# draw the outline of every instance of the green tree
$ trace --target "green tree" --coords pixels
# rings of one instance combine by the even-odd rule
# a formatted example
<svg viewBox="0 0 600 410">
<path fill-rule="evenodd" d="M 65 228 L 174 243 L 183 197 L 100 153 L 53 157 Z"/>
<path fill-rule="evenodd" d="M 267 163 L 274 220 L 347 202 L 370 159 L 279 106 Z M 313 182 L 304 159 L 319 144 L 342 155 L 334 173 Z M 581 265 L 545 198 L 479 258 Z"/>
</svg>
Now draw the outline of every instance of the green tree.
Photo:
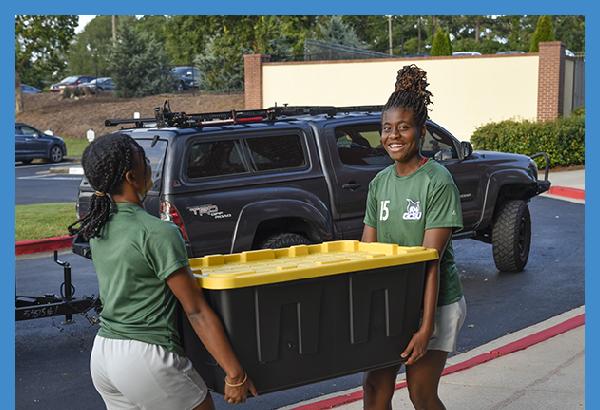
<svg viewBox="0 0 600 410">
<path fill-rule="evenodd" d="M 68 54 L 68 69 L 69 73 L 74 75 L 81 74 L 104 76 L 108 76 L 109 55 L 112 45 L 112 35 L 111 16 L 105 15 L 103 16 L 97 16 L 87 24 L 82 32 L 76 35 L 75 40 Z"/>
<path fill-rule="evenodd" d="M 388 20 L 387 16 L 364 16 L 343 16 L 342 21 L 351 27 L 361 42 L 369 49 L 373 51 L 384 52 L 388 52 Z M 395 41 L 397 29 L 396 20 L 398 16 L 393 16 L 393 38 Z"/>
<path fill-rule="evenodd" d="M 21 82 L 42 88 L 63 77 L 66 70 L 65 55 L 75 34 L 75 29 L 78 23 L 78 16 L 43 16 L 17 15 L 15 21 L 15 70 L 19 75 Z"/>
<path fill-rule="evenodd" d="M 531 39 L 530 52 L 539 52 L 539 42 L 552 41 L 555 39 L 551 16 L 540 16 L 537 23 L 535 31 Z"/>
<path fill-rule="evenodd" d="M 153 37 L 159 44 L 164 45 L 166 44 L 166 37 L 168 18 L 162 15 L 146 15 L 136 19 L 133 23 L 133 27 L 136 31 L 149 37 Z"/>
<path fill-rule="evenodd" d="M 243 88 L 243 54 L 251 51 L 247 48 L 233 35 L 229 33 L 222 33 L 211 38 L 205 48 L 204 52 L 196 57 L 195 64 L 200 70 L 202 74 L 201 85 L 202 89 L 215 91 L 232 90 L 239 90 Z"/>
<path fill-rule="evenodd" d="M 167 19 L 165 27 L 165 49 L 173 65 L 188 65 L 194 60 L 195 56 L 203 53 L 206 45 L 210 37 L 220 32 L 221 20 L 222 16 L 172 16 Z"/>
<path fill-rule="evenodd" d="M 350 25 L 345 23 L 341 16 L 321 16 L 316 28 L 316 39 L 329 43 L 351 47 L 359 48 L 364 45 L 360 40 L 355 30 Z"/>
<path fill-rule="evenodd" d="M 562 41 L 569 50 L 577 52 L 585 52 L 585 16 L 553 16 L 553 22 L 556 34 L 556 39 Z"/>
<path fill-rule="evenodd" d="M 109 64 L 109 71 L 117 87 L 117 95 L 121 97 L 137 97 L 172 91 L 174 87 L 174 81 L 170 73 L 170 62 L 164 49 L 153 37 L 138 32 L 128 25 L 122 25 L 119 29 L 118 40 L 110 55 Z"/>
<path fill-rule="evenodd" d="M 452 55 L 452 45 L 450 40 L 449 33 L 438 27 L 434 36 L 432 45 L 431 54 L 433 56 L 443 56 Z"/>
</svg>

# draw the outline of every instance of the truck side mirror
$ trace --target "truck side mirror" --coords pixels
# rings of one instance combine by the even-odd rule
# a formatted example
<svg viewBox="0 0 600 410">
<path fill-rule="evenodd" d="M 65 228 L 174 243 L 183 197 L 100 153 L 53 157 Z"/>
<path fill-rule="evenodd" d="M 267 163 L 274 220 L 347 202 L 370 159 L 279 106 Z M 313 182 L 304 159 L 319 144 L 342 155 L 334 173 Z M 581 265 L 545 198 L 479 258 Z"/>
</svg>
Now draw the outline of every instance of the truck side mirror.
<svg viewBox="0 0 600 410">
<path fill-rule="evenodd" d="M 465 159 L 469 157 L 472 153 L 473 152 L 473 148 L 470 142 L 465 142 L 464 140 L 461 144 L 462 158 Z"/>
</svg>

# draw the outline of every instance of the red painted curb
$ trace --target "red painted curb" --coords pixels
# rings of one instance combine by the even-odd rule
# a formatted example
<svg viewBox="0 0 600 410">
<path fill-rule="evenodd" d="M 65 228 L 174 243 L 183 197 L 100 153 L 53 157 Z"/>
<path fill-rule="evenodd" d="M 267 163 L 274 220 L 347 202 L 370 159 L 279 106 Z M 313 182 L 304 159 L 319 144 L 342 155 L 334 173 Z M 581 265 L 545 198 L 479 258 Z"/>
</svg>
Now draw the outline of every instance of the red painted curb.
<svg viewBox="0 0 600 410">
<path fill-rule="evenodd" d="M 46 252 L 68 248 L 72 246 L 72 236 L 63 236 L 61 237 L 57 237 L 38 240 L 31 240 L 17 241 L 15 244 L 15 252 L 16 256 L 35 253 Z"/>
<path fill-rule="evenodd" d="M 527 348 L 585 324 L 585 314 L 581 314 L 565 321 L 536 333 L 529 335 L 503 346 L 485 353 L 480 354 L 462 362 L 446 367 L 442 373 L 444 375 L 459 372 L 508 354 L 523 350 Z M 292 408 L 295 410 L 321 410 L 330 409 L 361 400 L 364 396 L 361 390 L 354 392 L 312 403 Z M 401 389 L 407 386 L 406 380 L 395 385 L 395 390 Z"/>
<path fill-rule="evenodd" d="M 563 186 L 551 186 L 547 192 L 548 194 L 565 197 L 572 199 L 585 200 L 585 190 L 582 189 Z"/>
</svg>

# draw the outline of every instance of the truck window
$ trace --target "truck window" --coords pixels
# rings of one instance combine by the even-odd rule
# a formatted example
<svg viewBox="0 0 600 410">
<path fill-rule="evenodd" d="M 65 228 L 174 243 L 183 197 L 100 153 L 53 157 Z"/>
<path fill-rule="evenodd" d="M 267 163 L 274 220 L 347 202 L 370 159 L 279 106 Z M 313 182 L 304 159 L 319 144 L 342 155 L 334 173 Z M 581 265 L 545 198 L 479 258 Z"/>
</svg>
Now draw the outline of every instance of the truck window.
<svg viewBox="0 0 600 410">
<path fill-rule="evenodd" d="M 430 158 L 434 158 L 436 154 L 442 151 L 446 151 L 454 158 L 458 157 L 457 156 L 456 152 L 451 140 L 446 136 L 433 129 L 428 128 L 422 142 L 421 149 L 421 154 L 425 157 Z"/>
<path fill-rule="evenodd" d="M 152 171 L 151 176 L 155 188 L 159 187 L 161 178 L 165 156 L 167 149 L 167 141 L 163 140 L 158 140 L 153 145 L 153 140 L 147 139 L 136 139 L 137 143 L 144 149 L 146 155 L 150 162 L 151 170 Z"/>
<path fill-rule="evenodd" d="M 355 166 L 384 165 L 390 165 L 392 161 L 381 144 L 380 139 L 380 124 L 364 124 L 359 125 L 340 127 L 336 128 L 335 132 L 336 142 L 339 158 L 343 164 Z"/>
<path fill-rule="evenodd" d="M 248 138 L 246 140 L 256 171 L 261 171 L 277 169 L 296 168 L 306 166 L 306 161 L 301 141 L 299 135 L 287 135 L 279 136 L 275 136 Z"/>
<path fill-rule="evenodd" d="M 247 172 L 247 170 L 243 163 L 239 146 L 237 142 L 233 141 L 215 141 L 211 142 L 196 142 L 192 144 L 188 154 L 187 167 L 187 178 L 200 178 L 225 175 L 235 174 Z"/>
</svg>

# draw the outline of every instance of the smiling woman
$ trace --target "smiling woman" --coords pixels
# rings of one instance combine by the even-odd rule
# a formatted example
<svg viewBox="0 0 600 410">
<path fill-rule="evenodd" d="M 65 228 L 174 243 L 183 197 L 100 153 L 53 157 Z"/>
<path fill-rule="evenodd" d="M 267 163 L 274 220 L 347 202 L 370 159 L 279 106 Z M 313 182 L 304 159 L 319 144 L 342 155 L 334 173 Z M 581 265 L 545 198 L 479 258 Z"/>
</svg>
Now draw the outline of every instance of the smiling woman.
<svg viewBox="0 0 600 410">
<path fill-rule="evenodd" d="M 411 64 L 399 70 L 394 90 L 383 109 L 381 143 L 394 164 L 378 173 L 369 185 L 362 241 L 392 243 L 404 246 L 420 246 L 436 249 L 440 256 L 439 260 L 429 262 L 426 269 L 425 289 L 421 325 L 401 354 L 406 366 L 407 381 L 411 400 L 415 408 L 444 409 L 443 405 L 437 394 L 439 379 L 449 353 L 455 350 L 458 333 L 466 316 L 466 306 L 450 240 L 453 230 L 463 227 L 462 216 L 458 190 L 448 170 L 442 165 L 421 155 L 420 148 L 426 132 L 425 126 L 432 94 L 427 88 L 426 72 Z M 367 372 L 364 381 L 364 405 L 366 409 L 391 408 L 395 378 L 400 366 L 391 366 Z"/>
</svg>

